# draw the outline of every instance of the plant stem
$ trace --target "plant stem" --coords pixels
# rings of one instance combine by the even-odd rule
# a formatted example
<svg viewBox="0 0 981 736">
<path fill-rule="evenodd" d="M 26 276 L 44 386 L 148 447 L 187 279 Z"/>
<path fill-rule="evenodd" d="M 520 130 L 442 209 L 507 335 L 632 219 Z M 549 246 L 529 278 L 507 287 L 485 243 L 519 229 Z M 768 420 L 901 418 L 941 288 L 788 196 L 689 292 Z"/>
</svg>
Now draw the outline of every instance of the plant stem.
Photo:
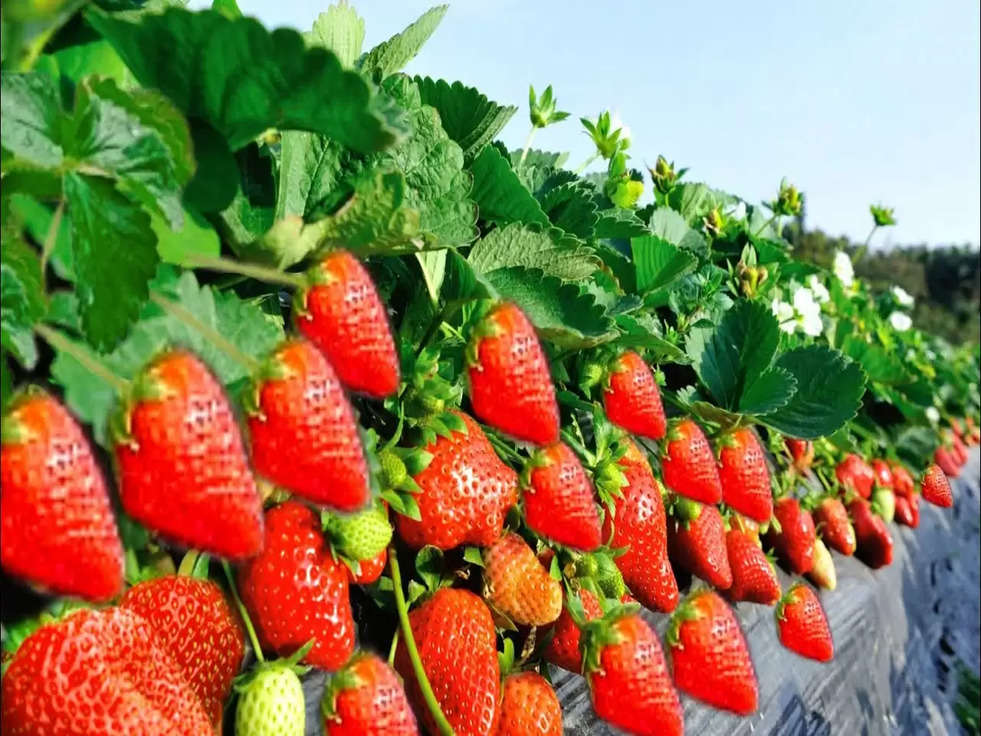
<svg viewBox="0 0 981 736">
<path fill-rule="evenodd" d="M 777 219 L 777 215 L 774 213 L 757 231 L 752 234 L 754 238 L 764 231 L 771 224 Z"/>
<path fill-rule="evenodd" d="M 599 152 L 595 152 L 587 158 L 580 167 L 573 172 L 575 175 L 579 175 L 595 161 L 599 158 Z"/>
<path fill-rule="evenodd" d="M 441 736 L 455 736 L 453 728 L 444 715 L 436 698 L 422 664 L 408 617 L 408 611 L 404 596 L 397 554 L 394 546 L 390 546 L 388 551 L 389 557 L 389 563 L 399 620 L 407 651 L 421 692 Z"/>
<path fill-rule="evenodd" d="M 180 321 L 193 329 L 209 340 L 220 350 L 231 358 L 245 367 L 251 372 L 257 372 L 261 363 L 253 357 L 243 352 L 215 329 L 199 320 L 195 315 L 181 305 L 155 292 L 150 292 L 150 300 Z"/>
<path fill-rule="evenodd" d="M 47 264 L 57 240 L 57 236 L 64 213 L 65 203 L 64 197 L 59 202 L 51 220 L 49 226 L 43 245 L 40 262 L 41 279 L 42 287 L 44 287 Z"/>
<path fill-rule="evenodd" d="M 98 360 L 92 356 L 88 350 L 73 342 L 56 330 L 42 323 L 38 323 L 34 325 L 35 332 L 53 347 L 69 355 L 79 362 L 85 369 L 111 386 L 120 396 L 129 390 L 129 382 L 115 374 Z"/>
<path fill-rule="evenodd" d="M 879 226 L 874 224 L 863 244 L 856 253 L 852 263 L 859 263 L 864 257 L 870 244 L 871 239 L 877 230 Z"/>
<path fill-rule="evenodd" d="M 257 658 L 261 664 L 265 662 L 264 656 L 251 620 L 245 607 L 239 596 L 235 582 L 229 563 L 223 559 L 222 565 L 234 601 L 242 618 Z"/>
<path fill-rule="evenodd" d="M 300 275 L 284 272 L 274 268 L 241 262 L 230 259 L 218 257 L 210 257 L 193 254 L 188 254 L 185 259 L 188 265 L 193 268 L 202 268 L 227 273 L 237 274 L 268 283 L 299 289 L 307 285 L 306 280 Z"/>
<path fill-rule="evenodd" d="M 518 165 L 521 166 L 525 161 L 532 142 L 538 128 L 533 125 L 526 139 Z"/>
<path fill-rule="evenodd" d="M 394 667 L 395 657 L 399 640 L 400 629 L 396 628 L 393 636 L 387 661 L 390 667 Z"/>
</svg>

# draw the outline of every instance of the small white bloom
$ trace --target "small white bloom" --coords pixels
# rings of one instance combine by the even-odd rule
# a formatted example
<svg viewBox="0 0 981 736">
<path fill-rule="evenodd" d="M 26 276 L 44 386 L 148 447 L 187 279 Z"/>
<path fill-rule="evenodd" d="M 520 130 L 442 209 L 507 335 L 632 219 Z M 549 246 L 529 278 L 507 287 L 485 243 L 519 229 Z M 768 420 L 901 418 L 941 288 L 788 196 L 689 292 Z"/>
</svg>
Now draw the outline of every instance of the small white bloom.
<svg viewBox="0 0 981 736">
<path fill-rule="evenodd" d="M 814 337 L 819 336 L 823 330 L 823 323 L 819 312 L 817 313 L 810 313 L 801 315 L 800 321 L 804 332 L 808 335 Z"/>
<path fill-rule="evenodd" d="M 848 255 L 842 251 L 837 251 L 834 256 L 833 271 L 846 287 L 850 287 L 854 280 L 854 271 L 852 263 Z"/>
<path fill-rule="evenodd" d="M 820 313 L 820 308 L 814 297 L 810 289 L 806 287 L 799 287 L 794 291 L 793 298 L 793 305 L 795 309 L 800 315 L 805 316 Z"/>
<path fill-rule="evenodd" d="M 933 424 L 938 424 L 940 420 L 940 415 L 938 410 L 935 407 L 931 406 L 926 408 L 925 413 L 928 420 Z"/>
<path fill-rule="evenodd" d="M 771 304 L 771 311 L 776 317 L 779 323 L 780 329 L 789 333 L 793 333 L 796 327 L 795 318 L 795 310 L 792 304 L 775 298 Z"/>
<path fill-rule="evenodd" d="M 894 286 L 891 290 L 893 295 L 901 306 L 908 307 L 912 307 L 915 301 L 914 297 L 904 290 L 902 287 Z"/>
<path fill-rule="evenodd" d="M 733 219 L 740 220 L 745 218 L 746 214 L 746 207 L 745 202 L 739 201 L 734 207 L 728 215 Z"/>
<path fill-rule="evenodd" d="M 621 130 L 620 139 L 622 141 L 626 141 L 628 144 L 631 136 L 631 129 L 624 123 L 620 117 L 618 110 L 613 110 L 610 119 L 610 128 L 611 132 L 619 129 Z"/>
<path fill-rule="evenodd" d="M 830 299 L 830 293 L 823 283 L 818 279 L 817 275 L 813 274 L 808 277 L 808 286 L 813 294 L 816 301 L 820 304 L 827 303 Z"/>
<path fill-rule="evenodd" d="M 889 322 L 896 331 L 901 332 L 906 331 L 912 327 L 912 321 L 908 314 L 894 310 L 889 317 Z"/>
</svg>

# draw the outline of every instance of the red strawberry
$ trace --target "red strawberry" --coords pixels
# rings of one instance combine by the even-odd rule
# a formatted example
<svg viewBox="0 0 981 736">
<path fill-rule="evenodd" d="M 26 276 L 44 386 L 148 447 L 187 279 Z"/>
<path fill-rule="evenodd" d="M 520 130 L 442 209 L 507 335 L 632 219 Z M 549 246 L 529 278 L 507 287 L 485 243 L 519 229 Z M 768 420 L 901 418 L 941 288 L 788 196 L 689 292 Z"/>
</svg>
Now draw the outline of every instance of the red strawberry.
<svg viewBox="0 0 981 736">
<path fill-rule="evenodd" d="M 612 423 L 634 434 L 658 440 L 664 437 L 666 432 L 666 420 L 658 387 L 654 375 L 649 367 L 637 352 L 629 351 L 622 354 L 615 362 L 609 377 L 609 384 L 603 394 L 604 407 L 608 418 Z"/>
<path fill-rule="evenodd" d="M 761 548 L 758 537 L 751 532 L 735 527 L 726 532 L 727 557 L 732 574 L 732 584 L 725 593 L 728 599 L 734 601 L 746 601 L 769 605 L 774 605 L 780 597 L 780 585 L 772 565 Z"/>
<path fill-rule="evenodd" d="M 265 543 L 262 554 L 241 566 L 238 576 L 240 595 L 250 614 L 261 644 L 272 649 L 282 656 L 288 656 L 313 639 L 315 644 L 303 660 L 322 669 L 336 670 L 347 661 L 354 649 L 355 628 L 349 597 L 348 573 L 345 564 L 334 559 L 321 532 L 319 517 L 310 509 L 294 500 L 267 511 Z"/>
<path fill-rule="evenodd" d="M 780 641 L 787 648 L 807 658 L 823 662 L 831 661 L 833 654 L 833 641 L 825 613 L 818 597 L 814 591 L 802 583 L 795 583 L 779 602 L 775 613 Z"/>
<path fill-rule="evenodd" d="M 892 471 L 888 463 L 881 459 L 874 459 L 872 465 L 875 476 L 875 483 L 881 487 L 892 489 L 894 484 L 894 480 Z"/>
<path fill-rule="evenodd" d="M 562 586 L 539 561 L 534 552 L 521 537 L 513 533 L 507 533 L 484 552 L 484 598 L 497 610 L 517 624 L 539 626 L 549 624 L 557 619 L 562 610 Z"/>
<path fill-rule="evenodd" d="M 359 561 L 360 571 L 356 573 L 346 566 L 349 581 L 356 584 L 365 585 L 376 582 L 381 576 L 385 569 L 388 559 L 387 549 L 382 549 L 380 553 L 372 559 Z"/>
<path fill-rule="evenodd" d="M 173 351 L 160 355 L 134 380 L 135 394 L 121 419 L 124 429 L 115 446 L 121 498 L 125 511 L 141 523 L 187 546 L 220 556 L 237 559 L 252 557 L 262 549 L 262 503 L 250 471 L 236 419 L 219 383 L 201 361 L 186 351 Z"/>
<path fill-rule="evenodd" d="M 673 517 L 668 521 L 668 542 L 671 559 L 680 566 L 720 590 L 725 590 L 732 585 L 733 580 L 728 558 L 723 520 L 717 508 L 710 505 L 703 505 L 688 501 L 681 501 L 681 518 Z"/>
<path fill-rule="evenodd" d="M 500 717 L 500 676 L 494 624 L 490 611 L 480 598 L 466 590 L 442 588 L 409 613 L 409 620 L 423 668 L 442 711 L 458 736 L 494 736 Z M 399 640 L 394 666 L 405 680 L 406 690 L 420 717 L 423 726 L 431 733 L 438 732 L 420 691 L 403 639 Z"/>
<path fill-rule="evenodd" d="M 766 522 L 771 518 L 773 508 L 770 477 L 763 451 L 753 431 L 748 428 L 741 428 L 724 436 L 720 441 L 721 449 L 719 456 L 720 461 L 719 474 L 721 480 L 723 501 L 733 509 L 759 522 Z"/>
<path fill-rule="evenodd" d="M 539 673 L 526 671 L 506 676 L 502 686 L 501 718 L 496 736 L 562 736 L 563 732 L 561 707 L 553 688 Z"/>
<path fill-rule="evenodd" d="M 350 390 L 381 398 L 394 394 L 400 383 L 399 359 L 388 323 L 386 310 L 367 271 L 357 259 L 346 251 L 335 251 L 307 273 L 312 286 L 296 295 L 296 327 L 325 354 L 342 382 Z"/>
<path fill-rule="evenodd" d="M 151 624 L 132 611 L 114 607 L 101 610 L 81 609 L 54 623 L 44 625 L 28 637 L 18 649 L 2 679 L 2 731 L 5 736 L 89 736 L 93 734 L 126 734 L 130 736 L 213 736 L 214 730 L 202 705 L 173 659 L 158 643 Z"/>
<path fill-rule="evenodd" d="M 948 477 L 956 477 L 959 473 L 959 465 L 953 451 L 942 445 L 936 449 L 934 456 L 934 461 Z"/>
<path fill-rule="evenodd" d="M 615 564 L 623 574 L 624 580 L 641 603 L 652 610 L 673 611 L 679 599 L 678 587 L 668 558 L 666 517 L 660 486 L 654 476 L 646 458 L 632 441 L 624 440 L 628 450 L 618 462 L 627 483 L 620 490 L 621 496 L 613 498 L 613 506 L 605 516 L 603 533 L 605 538 L 612 536 L 611 547 L 626 549 L 623 554 L 615 558 Z"/>
<path fill-rule="evenodd" d="M 249 418 L 253 460 L 257 472 L 276 484 L 310 501 L 346 511 L 356 510 L 366 505 L 370 498 L 367 466 L 353 410 L 333 369 L 322 353 L 306 340 L 294 339 L 279 347 L 269 359 L 255 388 L 255 407 Z"/>
<path fill-rule="evenodd" d="M 575 453 L 565 444 L 558 442 L 537 452 L 529 465 L 523 496 L 526 524 L 536 533 L 554 542 L 583 551 L 592 551 L 601 544 L 601 532 L 599 515 L 594 501 L 592 485 Z"/>
<path fill-rule="evenodd" d="M 742 715 L 749 715 L 757 709 L 758 689 L 755 673 L 746 643 L 734 613 L 715 592 L 703 590 L 691 594 L 679 607 L 672 617 L 666 638 L 672 662 L 675 683 L 680 690 L 710 705 Z"/>
<path fill-rule="evenodd" d="M 896 496 L 895 519 L 897 523 L 905 525 L 911 528 L 917 528 L 919 524 L 919 495 L 915 494 L 908 496 Z"/>
<path fill-rule="evenodd" d="M 967 462 L 968 456 L 968 452 L 967 447 L 961 438 L 957 434 L 952 434 L 950 437 L 952 444 L 954 458 L 958 465 L 958 466 L 962 466 Z"/>
<path fill-rule="evenodd" d="M 460 430 L 452 429 L 447 436 L 438 436 L 423 449 L 433 457 L 425 468 L 413 477 L 421 492 L 415 496 L 422 517 L 418 522 L 403 515 L 396 516 L 399 533 L 406 543 L 417 549 L 427 545 L 448 549 L 464 544 L 488 546 L 500 537 L 506 512 L 515 504 L 517 497 L 517 474 L 500 460 L 480 426 L 467 415 L 456 411 L 453 415 L 463 424 Z"/>
<path fill-rule="evenodd" d="M 805 473 L 810 469 L 814 456 L 814 446 L 812 441 L 792 438 L 785 438 L 785 443 L 791 454 L 795 469 L 800 473 Z"/>
<path fill-rule="evenodd" d="M 781 562 L 794 574 L 801 575 L 810 571 L 813 563 L 813 549 L 816 536 L 814 521 L 809 512 L 802 508 L 796 498 L 783 498 L 776 501 L 774 514 L 780 526 L 780 533 L 772 529 L 765 536 L 767 544 L 774 548 Z"/>
<path fill-rule="evenodd" d="M 837 576 L 833 558 L 829 550 L 819 536 L 814 542 L 813 563 L 812 568 L 807 574 L 808 578 L 817 586 L 829 590 L 835 590 L 837 583 Z"/>
<path fill-rule="evenodd" d="M 548 662 L 572 672 L 578 673 L 582 672 L 582 664 L 580 647 L 581 631 L 570 614 L 565 606 L 552 628 L 552 637 L 545 649 L 543 655 Z M 585 612 L 586 621 L 600 618 L 603 614 L 599 601 L 589 590 L 583 588 L 578 591 L 579 599 Z"/>
<path fill-rule="evenodd" d="M 710 445 L 703 432 L 695 422 L 688 418 L 668 430 L 666 450 L 662 460 L 662 470 L 665 482 L 669 488 L 679 494 L 705 504 L 716 504 L 722 501 L 722 488 L 717 464 Z"/>
<path fill-rule="evenodd" d="M 129 589 L 122 598 L 120 605 L 140 615 L 149 622 L 159 642 L 179 666 L 191 687 L 200 699 L 213 724 L 217 727 L 221 720 L 224 704 L 231 692 L 233 680 L 242 665 L 245 642 L 240 620 L 217 585 L 209 580 L 172 575 L 140 583 Z"/>
<path fill-rule="evenodd" d="M 853 521 L 857 543 L 856 556 L 871 568 L 878 569 L 891 563 L 893 555 L 893 541 L 884 520 L 873 512 L 869 503 L 863 499 L 857 497 L 847 506 Z"/>
<path fill-rule="evenodd" d="M 827 497 L 812 512 L 813 519 L 817 532 L 829 547 L 848 557 L 854 553 L 856 545 L 855 532 L 844 505 L 839 498 Z"/>
<path fill-rule="evenodd" d="M 0 518 L 0 561 L 7 571 L 58 594 L 75 595 L 98 601 L 110 600 L 121 591 L 123 584 L 123 549 L 117 532 L 105 481 L 81 428 L 60 403 L 43 391 L 31 389 L 14 400 L 2 423 Z"/>
<path fill-rule="evenodd" d="M 875 479 L 874 469 L 860 457 L 853 452 L 837 465 L 835 470 L 838 481 L 847 491 L 851 491 L 866 499 L 870 498 L 872 489 Z"/>
<path fill-rule="evenodd" d="M 324 726 L 325 736 L 417 736 L 419 732 L 402 683 L 395 672 L 381 658 L 373 654 L 361 654 L 356 656 L 342 670 L 331 677 L 323 698 Z"/>
<path fill-rule="evenodd" d="M 601 620 L 589 623 L 586 630 L 585 655 L 585 671 L 595 711 L 604 720 L 626 731 L 643 736 L 680 736 L 683 732 L 683 712 L 677 693 L 672 684 L 666 661 L 656 634 L 640 616 L 623 609 Z"/>
<path fill-rule="evenodd" d="M 915 482 L 908 470 L 903 466 L 897 463 L 892 463 L 890 467 L 893 477 L 893 490 L 897 496 L 912 496 L 915 491 Z"/>
<path fill-rule="evenodd" d="M 953 505 L 952 489 L 944 471 L 937 465 L 931 465 L 925 472 L 921 482 L 921 491 L 923 499 L 932 504 L 947 508 Z"/>
<path fill-rule="evenodd" d="M 487 315 L 474 332 L 467 350 L 471 401 L 474 413 L 485 422 L 516 438 L 544 446 L 556 442 L 559 436 L 559 413 L 547 358 L 539 342 L 533 326 L 521 310 L 513 304 L 504 302 Z"/>
</svg>

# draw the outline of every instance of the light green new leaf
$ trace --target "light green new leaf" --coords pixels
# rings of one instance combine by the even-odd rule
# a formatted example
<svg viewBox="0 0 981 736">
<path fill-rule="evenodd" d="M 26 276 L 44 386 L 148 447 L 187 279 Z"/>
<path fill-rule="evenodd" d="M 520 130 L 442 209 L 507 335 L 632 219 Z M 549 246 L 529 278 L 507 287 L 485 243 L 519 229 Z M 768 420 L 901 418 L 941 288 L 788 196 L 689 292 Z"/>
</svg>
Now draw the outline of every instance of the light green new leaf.
<svg viewBox="0 0 981 736">
<path fill-rule="evenodd" d="M 689 252 L 685 251 L 661 238 L 653 235 L 646 235 L 631 239 L 631 247 L 636 274 L 636 287 L 639 292 L 652 291 L 666 286 L 678 278 L 694 270 L 698 260 Z"/>
<path fill-rule="evenodd" d="M 5 232 L 0 253 L 0 344 L 9 352 L 27 369 L 32 369 L 37 361 L 37 350 L 32 326 L 45 314 L 46 308 L 41 279 L 40 255 L 17 234 Z"/>
<path fill-rule="evenodd" d="M 429 251 L 416 254 L 423 274 L 427 289 L 434 303 L 438 302 L 441 288 L 446 274 L 448 249 L 447 250 Z"/>
<path fill-rule="evenodd" d="M 489 143 L 497 136 L 517 110 L 515 106 L 503 106 L 489 99 L 474 88 L 466 86 L 459 82 L 448 83 L 443 80 L 435 80 L 416 76 L 415 81 L 419 88 L 423 103 L 434 107 L 439 113 L 442 126 L 449 136 L 460 145 L 466 160 L 471 161 Z"/>
<path fill-rule="evenodd" d="M 495 146 L 487 145 L 472 163 L 473 183 L 472 196 L 478 207 L 479 218 L 503 225 L 514 222 L 548 224 L 548 218 L 538 202 L 520 181 L 509 163 Z"/>
<path fill-rule="evenodd" d="M 319 15 L 313 25 L 312 31 L 306 36 L 308 43 L 313 46 L 319 46 L 333 52 L 345 67 L 352 68 L 361 54 L 365 33 L 364 19 L 359 16 L 356 10 L 345 1 L 341 0 Z"/>
<path fill-rule="evenodd" d="M 375 47 L 364 56 L 360 63 L 360 68 L 378 81 L 402 69 L 410 60 L 416 56 L 422 47 L 439 25 L 448 7 L 447 5 L 439 5 L 430 9 L 402 31 Z"/>
<path fill-rule="evenodd" d="M 198 213 L 184 209 L 183 228 L 173 231 L 162 218 L 151 213 L 151 227 L 157 238 L 157 251 L 163 262 L 181 265 L 186 264 L 188 255 L 215 257 L 220 256 L 221 244 L 218 235 L 213 226 Z"/>
<path fill-rule="evenodd" d="M 122 85 L 132 78 L 123 61 L 107 41 L 99 39 L 88 43 L 75 44 L 58 49 L 52 55 L 57 64 L 60 74 L 76 82 L 87 76 L 95 74 L 105 77 L 110 77 Z"/>
<path fill-rule="evenodd" d="M 654 211 L 650 221 L 650 228 L 653 234 L 668 242 L 681 248 L 689 250 L 700 256 L 706 255 L 708 251 L 708 245 L 703 235 L 690 227 L 682 216 L 673 210 L 665 208 L 661 208 Z"/>
<path fill-rule="evenodd" d="M 575 280 L 587 277 L 599 267 L 599 261 L 591 250 L 574 237 L 568 236 L 553 228 L 545 230 L 537 226 L 529 226 L 516 223 L 500 228 L 496 228 L 475 244 L 469 253 L 468 260 L 477 271 L 486 274 L 502 268 L 517 266 L 527 269 L 539 269 L 549 275 L 566 280 Z"/>
<path fill-rule="evenodd" d="M 0 84 L 0 137 L 3 149 L 27 164 L 45 168 L 56 168 L 63 159 L 61 124 L 62 112 L 56 80 L 49 76 L 39 73 L 20 74 L 3 71 Z"/>
</svg>

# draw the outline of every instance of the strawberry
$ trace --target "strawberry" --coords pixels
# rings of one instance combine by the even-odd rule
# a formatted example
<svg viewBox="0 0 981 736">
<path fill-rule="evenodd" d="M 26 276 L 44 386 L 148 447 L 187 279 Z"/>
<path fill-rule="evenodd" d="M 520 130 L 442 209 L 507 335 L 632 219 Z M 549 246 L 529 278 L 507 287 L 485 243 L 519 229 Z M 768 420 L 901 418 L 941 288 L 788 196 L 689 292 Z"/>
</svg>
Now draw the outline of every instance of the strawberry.
<svg viewBox="0 0 981 736">
<path fill-rule="evenodd" d="M 500 674 L 494 624 L 491 612 L 480 598 L 467 590 L 442 588 L 409 613 L 409 620 L 423 668 L 442 711 L 458 736 L 494 736 L 500 717 Z M 399 641 L 395 661 L 395 668 L 405 680 L 406 690 L 420 717 L 421 723 L 430 733 L 438 733 L 437 728 L 426 706 L 413 670 L 403 638 Z"/>
<path fill-rule="evenodd" d="M 475 330 L 467 349 L 470 395 L 474 413 L 485 422 L 518 439 L 541 445 L 553 444 L 559 438 L 559 413 L 547 358 L 539 342 L 533 326 L 523 312 L 514 304 L 502 303 L 489 313 Z"/>
<path fill-rule="evenodd" d="M 74 595 L 96 601 L 110 600 L 121 591 L 123 584 L 123 548 L 116 528 L 105 480 L 80 426 L 58 401 L 40 390 L 30 389 L 14 399 L 2 423 L 0 518 L 0 562 L 7 571 L 58 594 Z"/>
<path fill-rule="evenodd" d="M 666 450 L 662 460 L 662 471 L 666 485 L 672 490 L 681 495 L 704 504 L 716 504 L 722 501 L 722 488 L 717 464 L 710 445 L 704 434 L 697 424 L 690 419 L 685 419 L 668 430 Z"/>
<path fill-rule="evenodd" d="M 135 379 L 132 400 L 123 406 L 115 447 L 121 499 L 127 513 L 148 527 L 194 549 L 224 557 L 238 559 L 253 557 L 261 551 L 263 535 L 261 499 L 250 471 L 236 419 L 219 383 L 201 361 L 186 351 L 163 352 Z"/>
<path fill-rule="evenodd" d="M 505 678 L 502 687 L 501 718 L 496 736 L 562 736 L 563 732 L 561 707 L 553 688 L 539 673 L 529 671 L 512 674 Z"/>
<path fill-rule="evenodd" d="M 666 434 L 666 420 L 658 387 L 654 375 L 649 367 L 637 352 L 627 351 L 615 361 L 609 375 L 608 384 L 603 393 L 603 401 L 607 418 L 614 424 L 631 433 L 659 441 Z"/>
<path fill-rule="evenodd" d="M 73 612 L 63 619 L 40 627 L 20 645 L 2 679 L 2 731 L 5 736 L 88 736 L 92 734 L 125 734 L 135 736 L 213 736 L 214 730 L 201 703 L 177 665 L 157 640 L 151 624 L 131 610 L 113 607 L 101 610 L 84 609 Z"/>
<path fill-rule="evenodd" d="M 897 496 L 904 496 L 908 497 L 913 495 L 915 491 L 915 483 L 913 477 L 906 468 L 898 463 L 892 463 L 890 466 L 893 478 L 893 489 Z"/>
<path fill-rule="evenodd" d="M 780 527 L 779 533 L 772 528 L 766 534 L 766 543 L 774 549 L 781 562 L 792 573 L 802 575 L 810 571 L 813 564 L 813 549 L 816 536 L 814 521 L 809 512 L 801 507 L 797 499 L 786 497 L 778 500 L 775 505 L 774 515 Z"/>
<path fill-rule="evenodd" d="M 627 450 L 618 462 L 627 484 L 619 489 L 620 496 L 612 499 L 613 506 L 604 518 L 604 537 L 610 539 L 612 533 L 611 547 L 625 549 L 623 554 L 615 558 L 615 563 L 623 575 L 624 580 L 643 605 L 651 609 L 669 612 L 675 609 L 679 597 L 678 588 L 668 556 L 667 539 L 667 521 L 660 487 L 645 456 L 631 440 L 624 440 Z"/>
<path fill-rule="evenodd" d="M 393 533 L 384 502 L 377 502 L 367 509 L 351 514 L 327 514 L 322 517 L 324 531 L 333 547 L 337 553 L 353 561 L 366 561 L 375 559 L 389 546 Z"/>
<path fill-rule="evenodd" d="M 702 590 L 689 595 L 672 616 L 666 637 L 672 663 L 675 684 L 682 691 L 710 705 L 742 715 L 748 715 L 757 710 L 758 690 L 756 676 L 746 643 L 735 616 L 719 595 L 709 590 Z"/>
<path fill-rule="evenodd" d="M 769 605 L 774 605 L 780 597 L 781 589 L 774 568 L 762 549 L 757 536 L 753 533 L 734 526 L 726 534 L 727 557 L 732 574 L 732 584 L 726 591 L 726 597 L 732 601 L 746 601 Z"/>
<path fill-rule="evenodd" d="M 445 550 L 464 544 L 488 546 L 500 537 L 505 515 L 517 500 L 517 474 L 500 460 L 480 426 L 468 416 L 457 411 L 450 415 L 459 425 L 458 429 L 451 428 L 445 436 L 437 436 L 423 448 L 431 457 L 431 462 L 413 478 L 422 491 L 415 497 L 422 517 L 417 521 L 401 514 L 396 517 L 399 534 L 406 543 L 416 549 L 430 544 Z"/>
<path fill-rule="evenodd" d="M 536 556 L 534 552 L 521 537 L 513 533 L 507 533 L 484 552 L 484 597 L 491 606 L 517 624 L 539 626 L 551 623 L 557 619 L 562 610 L 562 588 L 560 582 L 552 577 Z"/>
<path fill-rule="evenodd" d="M 671 560 L 689 572 L 721 590 L 729 588 L 733 581 L 732 572 L 729 565 L 723 519 L 715 506 L 699 504 L 683 499 L 679 504 L 679 515 L 670 519 L 668 525 L 668 543 Z"/>
<path fill-rule="evenodd" d="M 892 471 L 888 463 L 881 459 L 874 459 L 872 465 L 875 477 L 875 483 L 879 486 L 885 488 L 892 489 L 894 484 L 894 480 Z"/>
<path fill-rule="evenodd" d="M 955 460 L 959 467 L 961 467 L 967 462 L 968 456 L 968 452 L 967 447 L 963 441 L 962 438 L 955 434 L 952 434 L 950 438 L 953 446 L 953 452 Z"/>
<path fill-rule="evenodd" d="M 817 595 L 813 590 L 802 583 L 795 583 L 778 603 L 775 613 L 780 641 L 787 648 L 807 658 L 823 662 L 829 662 L 833 656 L 833 641 L 826 616 Z"/>
<path fill-rule="evenodd" d="M 885 522 L 889 523 L 893 521 L 895 512 L 895 494 L 889 489 L 878 487 L 872 494 L 871 502 L 877 514 L 881 516 Z"/>
<path fill-rule="evenodd" d="M 872 511 L 871 505 L 863 499 L 857 497 L 847 506 L 853 521 L 857 543 L 856 556 L 871 568 L 878 569 L 891 563 L 893 555 L 893 541 L 884 521 Z"/>
<path fill-rule="evenodd" d="M 374 654 L 361 654 L 355 656 L 342 670 L 331 677 L 323 698 L 324 728 L 325 736 L 417 736 L 419 731 L 401 681 L 387 663 Z"/>
<path fill-rule="evenodd" d="M 838 481 L 846 490 L 857 494 L 865 499 L 870 498 L 873 484 L 875 480 L 875 474 L 872 467 L 856 454 L 852 453 L 837 465 L 835 470 Z"/>
<path fill-rule="evenodd" d="M 812 513 L 817 532 L 828 546 L 844 555 L 849 556 L 854 553 L 856 545 L 855 532 L 845 507 L 840 499 L 833 497 L 827 497 L 821 501 Z"/>
<path fill-rule="evenodd" d="M 293 339 L 280 346 L 265 363 L 255 386 L 254 403 L 248 422 L 251 437 L 252 457 L 257 472 L 276 484 L 312 502 L 350 511 L 364 507 L 370 499 L 367 466 L 353 410 L 333 369 L 322 353 L 306 340 Z"/>
<path fill-rule="evenodd" d="M 720 441 L 721 449 L 719 455 L 720 463 L 719 472 L 722 488 L 722 499 L 731 508 L 759 522 L 767 522 L 771 517 L 773 508 L 770 477 L 763 451 L 753 431 L 748 428 L 741 428 L 725 435 Z"/>
<path fill-rule="evenodd" d="M 914 494 L 910 496 L 896 496 L 895 519 L 897 523 L 913 528 L 919 527 L 919 495 Z"/>
<path fill-rule="evenodd" d="M 346 388 L 376 398 L 383 398 L 395 393 L 400 383 L 399 359 L 389 325 L 386 310 L 367 271 L 359 261 L 348 252 L 341 250 L 329 254 L 307 274 L 311 286 L 295 295 L 295 321 L 297 329 L 324 353 Z"/>
<path fill-rule="evenodd" d="M 787 437 L 785 443 L 792 456 L 794 468 L 801 474 L 806 473 L 810 468 L 812 464 L 814 456 L 814 445 L 812 441 L 798 439 Z"/>
<path fill-rule="evenodd" d="M 367 585 L 375 582 L 382 576 L 388 561 L 388 553 L 387 549 L 382 549 L 378 555 L 371 559 L 358 561 L 358 571 L 354 572 L 351 568 L 346 566 L 349 581 L 354 584 Z"/>
<path fill-rule="evenodd" d="M 923 499 L 932 504 L 947 508 L 953 506 L 953 500 L 951 486 L 943 470 L 935 464 L 930 466 L 924 473 L 921 483 L 921 492 Z"/>
<path fill-rule="evenodd" d="M 584 648 L 585 673 L 595 711 L 602 719 L 630 733 L 645 736 L 680 736 L 683 732 L 683 713 L 677 693 L 672 684 L 664 654 L 654 630 L 639 616 L 626 606 L 601 619 L 586 625 Z"/>
<path fill-rule="evenodd" d="M 593 495 L 593 488 L 577 456 L 567 445 L 559 442 L 538 451 L 533 457 L 523 477 L 523 498 L 526 523 L 531 530 L 553 542 L 584 551 L 592 551 L 602 543 L 600 521 Z"/>
<path fill-rule="evenodd" d="M 245 682 L 237 687 L 240 693 L 236 710 L 235 727 L 235 736 L 304 736 L 306 723 L 305 700 L 301 682 L 298 675 L 306 672 L 307 668 L 297 666 L 295 662 L 301 651 L 287 659 L 261 663 L 256 667 Z"/>
<path fill-rule="evenodd" d="M 315 643 L 304 659 L 308 663 L 327 670 L 335 670 L 347 661 L 354 648 L 355 627 L 349 597 L 348 573 L 345 565 L 334 559 L 321 533 L 318 516 L 306 506 L 293 500 L 267 511 L 265 545 L 260 555 L 248 561 L 239 569 L 238 578 L 241 597 L 249 612 L 262 645 L 282 655 L 290 654 L 311 640 Z"/>
<path fill-rule="evenodd" d="M 831 553 L 820 537 L 815 539 L 813 557 L 813 565 L 807 575 L 812 582 L 819 587 L 829 590 L 835 590 L 837 582 L 836 571 Z"/>
<path fill-rule="evenodd" d="M 119 605 L 140 615 L 149 623 L 161 645 L 170 654 L 201 701 L 213 724 L 219 726 L 224 705 L 231 692 L 233 680 L 242 665 L 245 642 L 240 619 L 230 606 L 221 589 L 212 581 L 183 576 L 170 575 L 140 583 L 126 591 Z"/>
<path fill-rule="evenodd" d="M 949 477 L 956 477 L 959 473 L 959 465 L 952 450 L 942 445 L 935 450 L 934 458 L 935 465 L 940 467 L 945 474 Z"/>
<path fill-rule="evenodd" d="M 548 662 L 571 672 L 580 673 L 582 669 L 582 663 L 580 647 L 581 630 L 569 612 L 568 607 L 564 607 L 562 612 L 552 627 L 552 636 L 545 648 L 543 655 Z M 585 617 L 587 621 L 602 617 L 603 612 L 599 602 L 595 595 L 583 587 L 578 592 L 579 600 L 585 613 Z"/>
</svg>

